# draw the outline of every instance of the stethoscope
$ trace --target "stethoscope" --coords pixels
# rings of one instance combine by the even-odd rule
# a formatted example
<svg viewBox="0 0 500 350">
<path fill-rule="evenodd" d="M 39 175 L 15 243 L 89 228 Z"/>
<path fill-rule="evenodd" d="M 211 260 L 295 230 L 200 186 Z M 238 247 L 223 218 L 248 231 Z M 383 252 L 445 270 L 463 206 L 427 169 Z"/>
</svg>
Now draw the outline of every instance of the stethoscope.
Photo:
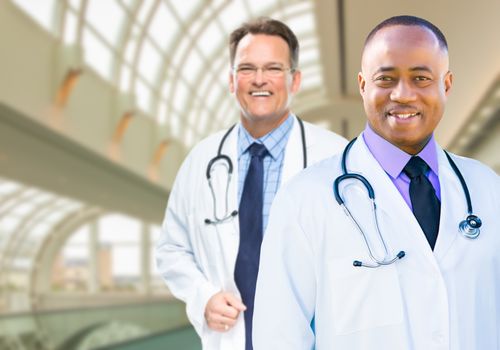
<svg viewBox="0 0 500 350">
<path fill-rule="evenodd" d="M 230 157 L 222 153 L 222 149 L 227 138 L 237 124 L 231 126 L 223 136 L 219 144 L 217 155 L 209 161 L 206 170 L 206 176 L 211 193 L 213 202 L 213 219 L 207 218 L 204 220 L 205 224 L 217 224 L 222 223 L 238 215 L 238 211 L 234 210 L 229 213 L 228 204 L 228 193 L 233 171 L 233 165 Z M 216 195 L 212 183 L 212 173 L 215 163 L 219 163 L 226 168 L 228 176 L 227 176 L 225 200 L 225 213 L 220 217 L 217 215 L 216 204 Z M 303 168 L 307 168 L 307 157 L 305 131 L 303 121 L 297 116 L 301 133 L 301 137 L 303 158 Z"/>
<path fill-rule="evenodd" d="M 347 156 L 350 149 L 356 140 L 356 137 L 348 143 L 342 154 L 341 166 L 343 174 L 335 179 L 333 185 L 333 190 L 336 200 L 353 223 L 362 236 L 370 256 L 372 262 L 368 263 L 358 260 L 353 261 L 353 265 L 357 267 L 365 267 L 374 268 L 391 264 L 402 258 L 406 255 L 405 251 L 401 251 L 392 257 L 388 250 L 386 243 L 380 231 L 377 219 L 374 189 L 367 179 L 360 174 L 348 172 L 346 166 Z M 384 249 L 384 255 L 383 259 L 376 258 L 366 235 L 345 204 L 340 194 L 339 187 L 340 183 L 347 179 L 352 179 L 360 181 L 367 191 L 371 204 L 371 208 L 377 234 L 377 237 Z M 475 239 L 479 236 L 482 223 L 481 219 L 477 216 L 473 214 L 472 204 L 469 191 L 465 181 L 457 166 L 448 153 L 444 151 L 449 162 L 460 182 L 466 198 L 467 206 L 467 217 L 459 223 L 458 227 L 461 234 L 465 237 L 471 239 Z"/>
</svg>

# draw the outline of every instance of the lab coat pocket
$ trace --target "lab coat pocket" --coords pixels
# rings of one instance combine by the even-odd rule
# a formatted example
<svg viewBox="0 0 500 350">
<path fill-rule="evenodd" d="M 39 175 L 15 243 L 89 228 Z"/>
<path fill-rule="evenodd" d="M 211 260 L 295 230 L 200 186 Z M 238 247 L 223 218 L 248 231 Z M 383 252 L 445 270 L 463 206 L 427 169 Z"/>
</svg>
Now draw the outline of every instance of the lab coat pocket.
<svg viewBox="0 0 500 350">
<path fill-rule="evenodd" d="M 354 267 L 352 258 L 343 257 L 334 259 L 329 262 L 329 269 L 331 278 L 332 312 L 335 322 L 333 326 L 336 335 L 343 335 L 374 328 L 400 324 L 403 320 L 403 307 L 399 281 L 396 266 L 391 265 L 374 268 Z"/>
</svg>

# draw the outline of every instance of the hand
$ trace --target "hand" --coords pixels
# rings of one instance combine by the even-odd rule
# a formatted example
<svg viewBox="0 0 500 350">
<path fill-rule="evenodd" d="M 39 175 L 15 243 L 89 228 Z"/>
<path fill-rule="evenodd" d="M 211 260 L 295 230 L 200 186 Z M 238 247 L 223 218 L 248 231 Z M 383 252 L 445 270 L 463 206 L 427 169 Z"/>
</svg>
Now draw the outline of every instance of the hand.
<svg viewBox="0 0 500 350">
<path fill-rule="evenodd" d="M 207 303 L 204 315 L 209 328 L 221 332 L 227 331 L 235 325 L 240 312 L 246 310 L 245 305 L 233 294 L 220 291 L 212 296 Z"/>
</svg>

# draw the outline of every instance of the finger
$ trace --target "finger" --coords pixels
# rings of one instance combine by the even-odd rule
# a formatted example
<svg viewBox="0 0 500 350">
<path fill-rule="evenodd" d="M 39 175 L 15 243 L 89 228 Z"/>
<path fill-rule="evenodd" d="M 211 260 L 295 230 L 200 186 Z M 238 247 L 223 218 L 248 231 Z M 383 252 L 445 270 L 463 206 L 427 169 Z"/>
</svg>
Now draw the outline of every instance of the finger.
<svg viewBox="0 0 500 350">
<path fill-rule="evenodd" d="M 228 304 L 235 308 L 239 311 L 243 311 L 246 310 L 246 306 L 234 295 L 230 293 L 226 293 L 224 296 Z"/>
<path fill-rule="evenodd" d="M 237 320 L 233 318 L 227 317 L 223 315 L 219 314 L 213 314 L 215 315 L 211 315 L 209 323 L 220 324 L 228 324 L 226 325 L 233 327 Z"/>
</svg>

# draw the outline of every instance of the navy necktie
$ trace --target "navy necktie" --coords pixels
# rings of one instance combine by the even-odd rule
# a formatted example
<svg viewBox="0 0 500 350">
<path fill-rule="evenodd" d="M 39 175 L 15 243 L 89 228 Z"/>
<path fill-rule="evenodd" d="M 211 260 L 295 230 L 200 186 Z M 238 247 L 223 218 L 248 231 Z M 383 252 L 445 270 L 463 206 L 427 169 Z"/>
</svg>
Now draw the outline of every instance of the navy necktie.
<svg viewBox="0 0 500 350">
<path fill-rule="evenodd" d="M 432 249 L 434 249 L 438 234 L 440 217 L 440 202 L 436 195 L 435 190 L 425 174 L 428 168 L 427 163 L 418 156 L 413 156 L 403 170 L 411 180 L 409 188 L 409 192 L 414 214 L 422 229 Z"/>
<path fill-rule="evenodd" d="M 254 300 L 262 239 L 263 221 L 263 160 L 267 152 L 265 146 L 254 142 L 249 148 L 251 159 L 248 171 L 245 180 L 239 208 L 240 243 L 234 271 L 235 281 L 241 294 L 242 300 L 248 309 L 244 312 L 246 341 L 245 350 L 252 350 L 252 323 Z"/>
</svg>

